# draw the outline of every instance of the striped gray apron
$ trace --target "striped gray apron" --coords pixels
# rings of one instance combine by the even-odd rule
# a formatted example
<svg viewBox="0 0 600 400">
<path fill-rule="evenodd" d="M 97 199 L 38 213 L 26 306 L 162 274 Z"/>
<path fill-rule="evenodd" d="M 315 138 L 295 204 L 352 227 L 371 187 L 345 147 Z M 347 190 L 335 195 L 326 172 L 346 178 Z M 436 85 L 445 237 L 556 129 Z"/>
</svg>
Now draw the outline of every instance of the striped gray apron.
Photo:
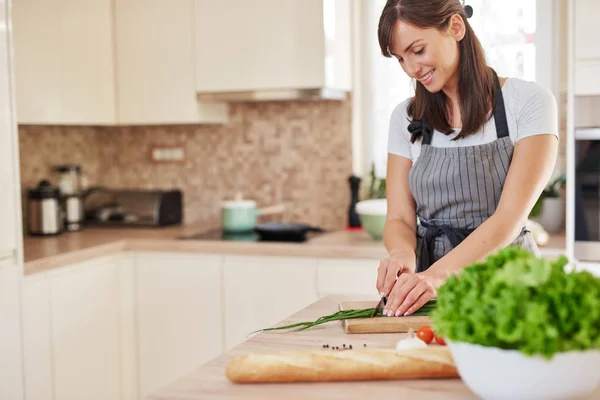
<svg viewBox="0 0 600 400">
<path fill-rule="evenodd" d="M 416 272 L 422 272 L 457 246 L 476 228 L 491 216 L 497 208 L 513 153 L 513 146 L 510 138 L 501 88 L 497 75 L 494 73 L 496 84 L 496 103 L 494 111 L 494 119 L 498 138 L 490 143 L 470 147 L 440 148 L 431 146 L 433 131 L 425 122 L 413 121 L 409 126 L 409 131 L 422 135 L 422 146 L 420 155 L 409 172 L 409 186 L 416 203 L 416 211 L 420 221 L 417 227 Z M 531 233 L 523 227 L 522 231 L 512 244 L 517 244 L 539 256 L 539 251 Z"/>
</svg>

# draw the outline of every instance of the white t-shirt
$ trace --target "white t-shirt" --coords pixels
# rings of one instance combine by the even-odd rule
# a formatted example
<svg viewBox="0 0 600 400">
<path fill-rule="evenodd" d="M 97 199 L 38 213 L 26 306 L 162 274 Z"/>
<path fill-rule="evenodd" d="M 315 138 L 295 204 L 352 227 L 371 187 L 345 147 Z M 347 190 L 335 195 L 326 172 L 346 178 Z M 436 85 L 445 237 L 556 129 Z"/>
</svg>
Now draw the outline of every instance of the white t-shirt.
<svg viewBox="0 0 600 400">
<path fill-rule="evenodd" d="M 517 78 L 507 78 L 502 87 L 510 138 L 512 139 L 513 144 L 525 137 L 543 134 L 552 134 L 558 136 L 558 116 L 556 100 L 550 91 L 534 82 L 525 81 Z M 420 154 L 421 146 L 421 139 L 417 139 L 413 145 L 410 141 L 410 134 L 407 128 L 411 121 L 407 114 L 407 108 L 410 98 L 396 106 L 391 116 L 388 143 L 388 152 L 408 158 L 415 162 Z M 435 147 L 460 147 L 480 145 L 494 141 L 497 137 L 494 118 L 492 116 L 478 132 L 456 141 L 450 140 L 460 133 L 460 129 L 454 129 L 455 133 L 446 135 L 434 129 L 431 145 Z"/>
</svg>

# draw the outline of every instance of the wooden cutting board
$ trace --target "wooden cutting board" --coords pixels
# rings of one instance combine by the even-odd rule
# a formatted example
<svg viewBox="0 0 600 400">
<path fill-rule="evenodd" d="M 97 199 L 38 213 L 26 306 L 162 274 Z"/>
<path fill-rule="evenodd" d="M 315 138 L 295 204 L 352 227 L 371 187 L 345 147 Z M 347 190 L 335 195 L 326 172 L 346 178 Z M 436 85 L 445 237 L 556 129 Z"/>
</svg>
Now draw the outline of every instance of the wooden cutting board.
<svg viewBox="0 0 600 400">
<path fill-rule="evenodd" d="M 372 318 L 344 320 L 342 322 L 345 332 L 350 333 L 397 333 L 408 332 L 410 328 L 416 330 L 425 325 L 431 325 L 430 317 L 424 316 L 407 316 L 405 317 L 376 317 Z M 359 301 L 357 302 L 340 302 L 338 305 L 339 310 L 361 309 L 368 308 L 372 308 L 377 305 L 378 301 Z"/>
</svg>

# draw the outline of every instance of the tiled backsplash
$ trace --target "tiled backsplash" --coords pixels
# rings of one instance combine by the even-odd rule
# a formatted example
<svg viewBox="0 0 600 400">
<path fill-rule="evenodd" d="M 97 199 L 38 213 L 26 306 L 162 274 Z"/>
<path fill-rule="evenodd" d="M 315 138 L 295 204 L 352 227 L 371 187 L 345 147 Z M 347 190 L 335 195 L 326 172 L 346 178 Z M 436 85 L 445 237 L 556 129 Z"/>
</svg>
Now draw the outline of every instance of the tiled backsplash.
<svg viewBox="0 0 600 400">
<path fill-rule="evenodd" d="M 294 208 L 283 216 L 282 220 L 304 222 L 330 229 L 345 228 L 350 194 L 347 179 L 352 172 L 351 139 L 351 101 L 342 102 L 325 101 L 315 102 L 283 102 L 239 104 L 231 107 L 230 121 L 227 125 L 114 127 L 20 126 L 21 178 L 24 189 L 35 186 L 39 180 L 50 175 L 52 166 L 69 163 L 80 164 L 90 184 L 118 188 L 180 188 L 184 191 L 185 223 L 219 221 L 221 200 L 233 198 L 236 192 L 241 192 L 245 198 L 255 199 L 260 207 L 288 201 Z M 150 160 L 151 149 L 155 146 L 182 146 L 186 153 L 186 161 L 178 163 L 156 163 Z"/>
</svg>

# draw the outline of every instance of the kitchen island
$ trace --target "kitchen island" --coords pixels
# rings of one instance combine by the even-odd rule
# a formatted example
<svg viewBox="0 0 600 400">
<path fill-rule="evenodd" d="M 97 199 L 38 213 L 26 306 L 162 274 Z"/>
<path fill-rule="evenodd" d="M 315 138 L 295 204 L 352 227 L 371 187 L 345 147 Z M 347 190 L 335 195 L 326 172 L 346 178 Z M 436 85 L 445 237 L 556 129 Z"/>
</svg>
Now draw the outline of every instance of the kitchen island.
<svg viewBox="0 0 600 400">
<path fill-rule="evenodd" d="M 384 395 L 433 393 L 428 398 L 449 398 L 448 393 L 459 399 L 469 392 L 457 381 L 371 382 L 336 384 L 245 386 L 229 384 L 224 375 L 226 364 L 236 355 L 255 349 L 259 351 L 320 348 L 324 339 L 354 340 L 372 347 L 393 347 L 400 335 L 346 336 L 337 322 L 301 333 L 263 333 L 248 340 L 247 334 L 257 329 L 272 326 L 294 314 L 289 320 L 310 320 L 335 311 L 339 293 L 355 300 L 373 300 L 377 296 L 375 284 L 378 261 L 386 255 L 383 244 L 370 239 L 365 232 L 334 231 L 312 238 L 304 243 L 245 242 L 198 240 L 180 240 L 182 236 L 193 236 L 211 227 L 190 225 L 150 229 L 90 228 L 53 237 L 25 237 L 23 293 L 26 391 L 36 398 L 46 398 L 54 391 L 66 398 L 88 398 L 92 390 L 98 398 L 148 398 L 152 393 L 161 398 L 211 398 L 213 392 L 222 398 L 269 398 L 285 392 L 288 398 L 291 387 L 299 386 L 298 393 L 307 398 L 316 398 L 310 391 L 317 387 L 323 388 L 323 398 L 334 398 L 339 390 L 352 386 L 355 393 L 369 393 L 374 387 Z M 544 250 L 557 253 L 562 252 L 560 243 Z"/>
<path fill-rule="evenodd" d="M 225 374 L 228 363 L 235 357 L 250 352 L 272 352 L 294 350 L 320 350 L 325 343 L 334 346 L 352 345 L 356 349 L 365 345 L 369 348 L 394 348 L 398 340 L 407 334 L 346 334 L 340 322 L 332 322 L 300 332 L 283 332 L 279 331 L 263 332 L 254 335 L 242 343 L 165 387 L 152 393 L 149 398 L 153 400 L 232 399 L 293 399 L 297 398 L 312 399 L 400 399 L 407 398 L 424 399 L 473 399 L 477 398 L 460 379 L 434 379 L 306 383 L 258 384 L 236 384 L 229 381 Z M 289 317 L 278 325 L 304 321 L 312 321 L 322 316 L 337 311 L 337 305 L 340 301 L 361 300 L 355 296 L 331 295 L 323 298 Z"/>
</svg>

